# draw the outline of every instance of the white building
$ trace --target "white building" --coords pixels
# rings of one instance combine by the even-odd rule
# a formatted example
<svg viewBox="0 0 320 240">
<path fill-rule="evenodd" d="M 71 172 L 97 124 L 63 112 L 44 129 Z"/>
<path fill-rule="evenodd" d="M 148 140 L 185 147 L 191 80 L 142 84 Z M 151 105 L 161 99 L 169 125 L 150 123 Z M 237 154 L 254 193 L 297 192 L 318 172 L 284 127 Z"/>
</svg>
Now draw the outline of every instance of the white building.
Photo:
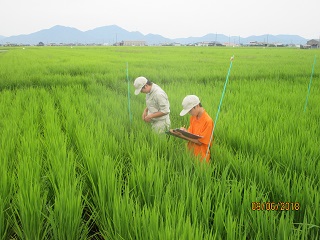
<svg viewBox="0 0 320 240">
<path fill-rule="evenodd" d="M 146 42 L 144 41 L 130 40 L 128 41 L 124 41 L 120 42 L 120 46 L 146 46 Z"/>
</svg>

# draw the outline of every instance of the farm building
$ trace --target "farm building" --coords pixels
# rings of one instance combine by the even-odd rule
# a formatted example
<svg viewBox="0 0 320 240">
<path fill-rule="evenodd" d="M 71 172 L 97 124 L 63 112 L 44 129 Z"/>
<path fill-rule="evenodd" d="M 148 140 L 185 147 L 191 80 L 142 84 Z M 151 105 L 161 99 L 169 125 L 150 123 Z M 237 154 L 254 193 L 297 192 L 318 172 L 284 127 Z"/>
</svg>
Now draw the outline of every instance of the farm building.
<svg viewBox="0 0 320 240">
<path fill-rule="evenodd" d="M 307 45 L 310 45 L 312 49 L 313 48 L 319 48 L 319 40 L 312 39 L 308 41 L 307 40 Z"/>
<path fill-rule="evenodd" d="M 246 45 L 251 46 L 258 46 L 258 47 L 262 46 L 266 47 L 268 44 L 264 42 L 250 41 L 249 44 Z"/>
<path fill-rule="evenodd" d="M 300 45 L 300 49 L 310 49 L 311 47 L 311 45 L 306 45 L 308 44 L 304 45 Z"/>
<path fill-rule="evenodd" d="M 132 40 L 128 41 L 122 41 L 120 42 L 120 46 L 146 46 L 146 42 L 144 41 L 137 41 Z"/>
</svg>

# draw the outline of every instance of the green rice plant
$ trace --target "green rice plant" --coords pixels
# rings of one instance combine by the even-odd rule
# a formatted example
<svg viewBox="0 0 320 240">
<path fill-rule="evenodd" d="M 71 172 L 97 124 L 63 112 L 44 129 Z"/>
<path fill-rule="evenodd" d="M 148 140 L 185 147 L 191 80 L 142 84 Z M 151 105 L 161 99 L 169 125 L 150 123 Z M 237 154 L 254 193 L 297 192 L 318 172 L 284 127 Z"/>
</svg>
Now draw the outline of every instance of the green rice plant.
<svg viewBox="0 0 320 240">
<path fill-rule="evenodd" d="M 81 191 L 81 184 L 78 182 L 73 180 L 73 182 L 67 182 L 63 179 L 56 180 L 59 182 L 58 186 L 54 186 L 55 194 L 54 204 L 49 211 L 49 222 L 51 227 L 53 239 L 87 239 L 88 229 L 85 223 L 84 224 L 82 219 L 83 207 L 83 203 Z M 71 156 L 66 160 L 72 160 Z M 73 179 L 76 179 L 73 175 Z"/>
<path fill-rule="evenodd" d="M 52 238 L 57 239 L 87 239 L 87 226 L 83 224 L 82 215 L 84 209 L 82 195 L 82 185 L 80 177 L 77 175 L 76 170 L 75 157 L 72 149 L 68 150 L 67 142 L 65 134 L 61 130 L 61 121 L 58 113 L 59 109 L 55 107 L 52 98 L 48 97 L 44 106 L 43 114 L 44 134 L 44 143 L 48 146 L 46 149 L 46 156 L 48 167 L 48 177 L 52 186 L 54 199 L 51 199 L 52 204 L 49 208 L 49 213 L 48 220 L 50 227 Z"/>
<path fill-rule="evenodd" d="M 1 188 L 0 195 L 0 239 L 7 239 L 9 235 L 8 230 L 11 224 L 8 220 L 11 214 L 10 213 L 10 207 L 11 209 L 10 203 L 12 200 L 12 194 L 13 196 L 12 188 L 12 184 L 10 183 L 14 182 L 14 179 L 10 170 L 9 169 L 8 164 L 8 159 L 4 158 L 9 155 L 10 147 L 11 147 L 10 142 L 6 142 L 2 141 L 1 146 L 0 155 L 4 157 L 2 160 L 0 172 L 0 190 Z"/>
<path fill-rule="evenodd" d="M 115 214 L 120 214 L 115 210 L 120 210 L 121 187 L 118 187 L 118 183 L 114 163 L 107 156 L 98 163 L 95 163 L 96 167 L 92 169 L 92 165 L 88 170 L 88 178 L 92 192 L 90 198 L 91 199 L 90 208 L 94 215 L 95 220 L 97 226 L 99 230 L 99 235 L 105 238 L 112 238 L 117 236 L 119 229 L 119 225 L 118 218 L 114 218 Z M 98 178 L 93 178 L 94 175 Z"/>
<path fill-rule="evenodd" d="M 14 226 L 15 232 L 20 239 L 45 239 L 47 232 L 47 225 L 44 213 L 46 198 L 46 191 L 42 191 L 41 186 L 41 169 L 42 165 L 41 158 L 42 155 L 41 144 L 38 137 L 39 131 L 38 127 L 37 116 L 39 105 L 35 104 L 35 100 L 34 91 L 30 90 L 20 94 L 17 102 L 20 108 L 25 110 L 22 114 L 22 119 L 18 122 L 19 136 L 19 142 L 17 148 L 16 162 L 17 166 L 16 185 L 16 192 L 13 197 L 14 207 L 13 212 L 15 213 L 14 218 Z M 29 99 L 29 101 L 25 103 L 25 98 Z"/>
<path fill-rule="evenodd" d="M 22 160 L 21 166 L 18 172 L 19 174 L 18 185 L 19 183 L 19 190 L 15 197 L 16 199 L 16 211 L 15 226 L 16 232 L 19 238 L 28 239 L 45 239 L 47 228 L 44 226 L 46 225 L 44 217 L 42 213 L 43 212 L 45 196 L 42 196 L 39 183 L 34 180 L 39 180 L 40 177 L 38 172 L 34 169 L 34 165 L 32 169 L 26 167 L 26 161 L 30 161 L 30 157 L 25 159 L 19 159 Z"/>
<path fill-rule="evenodd" d="M 12 102 L 14 102 L 12 95 L 8 91 L 4 91 L 0 93 L 1 106 L 0 117 L 0 133 L 1 137 L 0 144 L 0 158 L 1 160 L 0 177 L 0 239 L 8 239 L 11 233 L 13 222 L 9 220 L 13 217 L 12 209 L 13 210 L 11 203 L 13 199 L 14 188 L 15 182 L 15 177 L 13 172 L 14 166 L 16 162 L 12 160 L 15 153 L 15 139 L 18 135 L 18 129 L 17 129 L 14 121 L 10 120 L 10 116 L 11 117 L 15 115 L 15 111 L 11 107 Z M 9 116 L 9 120 L 7 117 Z"/>
</svg>

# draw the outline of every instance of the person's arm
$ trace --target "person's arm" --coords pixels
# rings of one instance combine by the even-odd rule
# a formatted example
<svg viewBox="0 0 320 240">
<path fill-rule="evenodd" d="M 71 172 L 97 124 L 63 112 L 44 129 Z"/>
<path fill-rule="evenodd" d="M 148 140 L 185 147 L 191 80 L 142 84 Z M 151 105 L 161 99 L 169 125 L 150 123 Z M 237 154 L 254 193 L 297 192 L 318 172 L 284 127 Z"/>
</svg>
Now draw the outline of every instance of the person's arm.
<svg viewBox="0 0 320 240">
<path fill-rule="evenodd" d="M 202 144 L 198 139 L 194 139 L 186 137 L 185 138 L 185 139 L 198 145 L 202 145 Z"/>
<path fill-rule="evenodd" d="M 194 143 L 198 145 L 202 145 L 202 143 L 197 139 L 193 139 L 185 136 L 181 133 L 177 131 L 173 131 L 174 130 L 170 131 L 170 132 L 178 137 Z"/>
<path fill-rule="evenodd" d="M 151 114 L 145 116 L 145 117 L 144 121 L 149 122 L 154 118 L 158 118 L 168 114 L 170 113 L 169 104 L 169 102 L 166 95 L 163 93 L 162 93 L 155 96 L 155 101 L 157 102 L 158 108 L 158 112 L 155 112 Z"/>
<path fill-rule="evenodd" d="M 142 120 L 145 120 L 145 116 L 146 117 L 148 112 L 148 108 L 146 107 L 143 112 L 142 116 Z"/>
<path fill-rule="evenodd" d="M 163 116 L 168 114 L 166 113 L 161 112 L 158 112 L 154 113 L 147 115 L 144 117 L 144 121 L 149 122 L 154 118 L 162 117 Z"/>
</svg>

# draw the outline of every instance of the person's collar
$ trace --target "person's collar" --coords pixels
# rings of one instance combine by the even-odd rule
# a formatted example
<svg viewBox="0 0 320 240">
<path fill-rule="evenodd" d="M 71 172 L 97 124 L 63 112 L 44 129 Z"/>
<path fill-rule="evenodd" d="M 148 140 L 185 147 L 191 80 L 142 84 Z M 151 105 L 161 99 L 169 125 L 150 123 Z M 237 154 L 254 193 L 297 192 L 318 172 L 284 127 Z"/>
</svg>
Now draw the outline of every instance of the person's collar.
<svg viewBox="0 0 320 240">
<path fill-rule="evenodd" d="M 206 110 L 202 107 L 200 107 L 198 114 L 196 116 L 197 119 L 200 119 L 203 115 L 205 111 Z"/>
<path fill-rule="evenodd" d="M 150 87 L 149 95 L 150 94 L 152 94 L 156 89 L 156 87 L 157 85 L 153 83 Z"/>
</svg>

